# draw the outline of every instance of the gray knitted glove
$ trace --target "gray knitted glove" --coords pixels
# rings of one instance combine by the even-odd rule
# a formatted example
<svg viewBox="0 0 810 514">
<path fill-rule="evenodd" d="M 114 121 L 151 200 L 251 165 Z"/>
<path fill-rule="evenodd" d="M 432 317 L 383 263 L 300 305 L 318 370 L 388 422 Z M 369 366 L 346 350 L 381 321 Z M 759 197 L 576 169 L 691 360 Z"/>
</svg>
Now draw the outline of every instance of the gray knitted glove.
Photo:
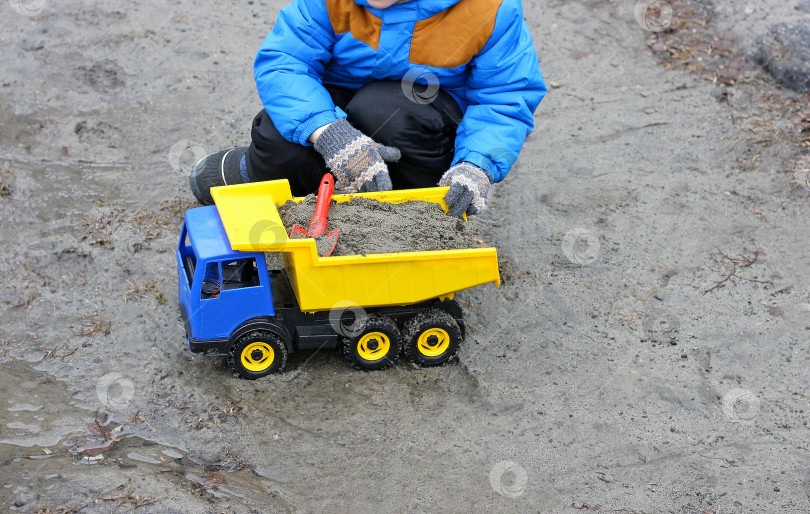
<svg viewBox="0 0 810 514">
<path fill-rule="evenodd" d="M 401 156 L 399 149 L 379 144 L 355 128 L 345 119 L 339 119 L 329 125 L 314 143 L 314 148 L 323 156 L 339 187 L 350 193 L 373 191 L 385 191 L 393 189 L 387 166 L 384 161 L 396 162 Z"/>
<path fill-rule="evenodd" d="M 439 182 L 439 186 L 451 186 L 444 198 L 449 208 L 448 213 L 460 218 L 465 212 L 469 215 L 475 215 L 485 210 L 488 206 L 493 178 L 483 169 L 469 162 L 463 161 L 451 167 L 444 173 Z"/>
</svg>

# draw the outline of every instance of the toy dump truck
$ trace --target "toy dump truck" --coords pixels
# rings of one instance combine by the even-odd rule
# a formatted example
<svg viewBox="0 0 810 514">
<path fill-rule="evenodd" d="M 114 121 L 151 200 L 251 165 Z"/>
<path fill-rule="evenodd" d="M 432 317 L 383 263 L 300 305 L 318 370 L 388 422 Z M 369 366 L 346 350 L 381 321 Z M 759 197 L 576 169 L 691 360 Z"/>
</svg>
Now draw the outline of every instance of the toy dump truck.
<svg viewBox="0 0 810 514">
<path fill-rule="evenodd" d="M 289 354 L 301 350 L 339 347 L 344 357 L 355 366 L 370 371 L 391 365 L 401 351 L 412 362 L 425 367 L 443 364 L 456 353 L 466 334 L 461 307 L 453 300 L 454 292 L 489 282 L 500 285 L 496 249 L 490 248 L 319 257 L 314 238 L 290 239 L 276 207 L 290 200 L 301 202 L 305 198 L 293 198 L 287 180 L 212 188 L 216 205 L 187 210 L 177 250 L 179 296 L 189 350 L 227 357 L 234 374 L 253 380 L 284 369 Z M 443 200 L 447 187 L 332 196 L 337 203 L 363 197 L 396 203 L 421 199 L 447 207 Z"/>
</svg>

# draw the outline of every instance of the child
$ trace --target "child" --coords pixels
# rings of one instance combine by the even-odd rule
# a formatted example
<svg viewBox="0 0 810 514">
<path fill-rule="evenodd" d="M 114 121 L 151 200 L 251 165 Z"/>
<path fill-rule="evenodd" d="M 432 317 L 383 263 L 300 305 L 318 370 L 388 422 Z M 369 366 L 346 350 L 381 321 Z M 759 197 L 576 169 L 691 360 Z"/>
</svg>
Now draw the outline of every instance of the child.
<svg viewBox="0 0 810 514">
<path fill-rule="evenodd" d="M 255 80 L 264 109 L 253 120 L 250 146 L 225 150 L 207 156 L 195 164 L 190 179 L 191 188 L 200 203 L 211 204 L 210 186 L 287 178 L 296 197 L 316 192 L 322 176 L 328 169 L 334 176 L 338 187 L 347 192 L 450 186 L 445 198 L 454 216 L 478 214 L 488 206 L 491 184 L 502 181 L 515 161 L 527 135 L 533 130 L 533 113 L 547 92 L 529 31 L 523 19 L 521 0 L 295 0 L 281 10 L 275 25 L 262 44 L 254 64 Z"/>
</svg>

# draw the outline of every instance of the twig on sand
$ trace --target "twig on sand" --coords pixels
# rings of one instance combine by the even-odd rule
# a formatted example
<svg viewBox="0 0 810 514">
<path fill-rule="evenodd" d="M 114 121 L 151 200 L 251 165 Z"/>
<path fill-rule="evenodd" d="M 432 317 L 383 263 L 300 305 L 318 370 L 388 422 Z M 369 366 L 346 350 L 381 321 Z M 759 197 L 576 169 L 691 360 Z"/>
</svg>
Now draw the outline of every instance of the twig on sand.
<svg viewBox="0 0 810 514">
<path fill-rule="evenodd" d="M 125 504 L 132 504 L 134 509 L 159 502 L 159 499 L 148 497 L 143 497 L 133 494 L 132 488 L 125 491 L 125 484 L 123 484 L 117 488 L 118 492 L 117 496 L 102 497 L 98 499 L 105 501 L 118 501 L 118 506 L 121 506 Z"/>
<path fill-rule="evenodd" d="M 773 285 L 773 282 L 768 280 L 759 280 L 751 278 L 743 277 L 737 274 L 742 270 L 749 268 L 754 264 L 758 262 L 759 258 L 762 254 L 761 250 L 757 249 L 752 252 L 745 250 L 749 255 L 748 257 L 738 258 L 731 257 L 718 249 L 716 254 L 717 260 L 722 266 L 731 265 L 731 270 L 719 281 L 714 284 L 711 288 L 704 290 L 702 294 L 704 295 L 712 291 L 723 287 L 725 283 L 731 281 L 732 284 L 734 278 L 749 281 Z"/>
</svg>

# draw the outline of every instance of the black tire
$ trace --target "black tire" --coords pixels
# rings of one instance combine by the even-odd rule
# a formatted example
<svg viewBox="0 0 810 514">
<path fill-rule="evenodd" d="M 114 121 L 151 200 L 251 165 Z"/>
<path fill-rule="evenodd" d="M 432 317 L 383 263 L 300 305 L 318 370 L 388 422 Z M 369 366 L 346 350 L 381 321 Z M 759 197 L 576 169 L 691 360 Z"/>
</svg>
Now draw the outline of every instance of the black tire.
<svg viewBox="0 0 810 514">
<path fill-rule="evenodd" d="M 394 321 L 387 316 L 370 315 L 358 336 L 342 338 L 342 352 L 345 359 L 351 364 L 358 368 L 365 370 L 377 370 L 385 368 L 393 364 L 400 351 L 401 345 L 401 335 Z"/>
<path fill-rule="evenodd" d="M 253 330 L 243 335 L 232 345 L 228 357 L 228 361 L 231 369 L 238 377 L 254 380 L 282 370 L 286 364 L 288 353 L 283 341 L 275 334 L 266 330 Z"/>
<path fill-rule="evenodd" d="M 405 354 L 409 361 L 421 366 L 438 366 L 443 364 L 456 354 L 462 341 L 461 331 L 457 322 L 451 315 L 444 311 L 437 309 L 432 309 L 416 315 L 404 323 L 403 344 Z"/>
</svg>

